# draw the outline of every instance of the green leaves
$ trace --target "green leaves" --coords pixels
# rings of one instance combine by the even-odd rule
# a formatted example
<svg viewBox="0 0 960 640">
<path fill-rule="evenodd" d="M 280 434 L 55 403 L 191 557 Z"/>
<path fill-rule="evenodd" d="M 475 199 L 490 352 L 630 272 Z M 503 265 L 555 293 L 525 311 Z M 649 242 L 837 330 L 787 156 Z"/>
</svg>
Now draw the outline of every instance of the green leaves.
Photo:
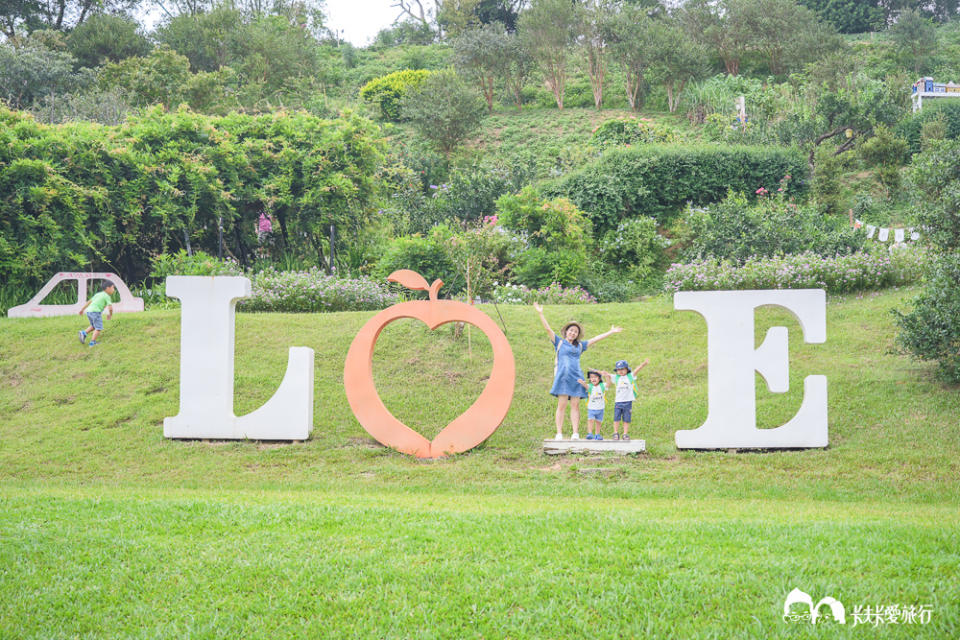
<svg viewBox="0 0 960 640">
<path fill-rule="evenodd" d="M 234 114 L 223 118 L 203 116 L 184 109 L 169 113 L 158 106 L 116 128 L 76 123 L 52 127 L 36 126 L 29 117 L 0 109 L 0 213 L 0 269 L 12 283 L 40 284 L 55 270 L 105 267 L 133 280 L 147 274 L 150 256 L 181 249 L 188 238 L 192 248 L 217 253 L 217 224 L 222 220 L 227 249 L 239 258 L 250 255 L 257 242 L 255 222 L 261 211 L 276 216 L 284 248 L 313 253 L 316 232 L 326 233 L 332 223 L 347 229 L 363 226 L 378 188 L 373 180 L 383 159 L 384 144 L 374 123 L 349 113 L 336 120 L 322 120 L 304 113 L 251 116 Z"/>
</svg>

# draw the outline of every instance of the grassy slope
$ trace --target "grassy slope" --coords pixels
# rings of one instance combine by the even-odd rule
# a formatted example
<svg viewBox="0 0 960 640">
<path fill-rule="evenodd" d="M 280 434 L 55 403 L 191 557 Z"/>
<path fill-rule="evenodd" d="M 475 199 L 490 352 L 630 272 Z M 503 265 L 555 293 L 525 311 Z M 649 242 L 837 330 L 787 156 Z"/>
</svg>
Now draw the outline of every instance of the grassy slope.
<svg viewBox="0 0 960 640">
<path fill-rule="evenodd" d="M 933 604 L 931 625 L 890 627 L 900 637 L 956 637 L 960 530 L 958 397 L 931 381 L 928 368 L 891 354 L 892 307 L 903 304 L 910 291 L 830 300 L 826 345 L 803 345 L 795 321 L 768 309 L 758 313 L 758 340 L 774 321 L 791 326 L 791 392 L 775 397 L 757 384 L 761 426 L 779 425 L 797 409 L 804 375 L 829 374 L 831 448 L 821 451 L 746 454 L 677 452 L 672 439 L 676 429 L 697 427 L 706 416 L 705 331 L 699 315 L 673 312 L 667 297 L 639 304 L 547 309 L 553 324 L 577 316 L 595 334 L 615 322 L 628 329 L 586 353 L 584 365 L 609 367 L 619 357 L 653 362 L 642 374 L 634 433 L 648 441 L 649 454 L 636 458 L 543 458 L 538 441 L 552 433 L 552 353 L 530 309 L 501 307 L 518 365 L 517 393 L 507 420 L 483 447 L 454 459 L 423 463 L 376 446 L 354 420 L 339 385 L 344 355 L 354 334 L 371 314 L 239 315 L 237 325 L 236 413 L 250 411 L 269 397 L 281 379 L 288 345 L 308 345 L 317 350 L 316 426 L 312 440 L 301 445 L 213 444 L 164 441 L 160 422 L 177 411 L 178 312 L 153 312 L 116 318 L 99 349 L 80 348 L 73 335 L 79 318 L 0 322 L 0 568 L 0 637 L 56 637 L 95 633 L 122 636 L 252 637 L 310 629 L 313 635 L 456 636 L 663 635 L 722 637 L 741 632 L 760 637 L 813 637 L 814 633 L 779 621 L 783 598 L 792 587 L 854 604 Z M 432 435 L 473 401 L 468 389 L 489 371 L 489 345 L 475 334 L 472 359 L 446 326 L 432 333 L 409 320 L 385 329 L 375 356 L 377 383 L 385 402 L 398 417 Z"/>
</svg>

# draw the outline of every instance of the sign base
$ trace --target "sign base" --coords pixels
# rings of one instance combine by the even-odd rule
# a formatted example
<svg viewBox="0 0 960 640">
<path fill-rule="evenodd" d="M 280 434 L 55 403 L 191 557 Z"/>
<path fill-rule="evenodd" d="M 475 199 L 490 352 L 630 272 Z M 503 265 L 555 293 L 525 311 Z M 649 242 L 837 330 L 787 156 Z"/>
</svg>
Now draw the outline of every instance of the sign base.
<svg viewBox="0 0 960 640">
<path fill-rule="evenodd" d="M 571 453 L 615 453 L 619 455 L 637 454 L 645 452 L 645 441 L 641 439 L 634 439 L 626 441 L 618 440 L 565 440 L 548 439 L 543 441 L 543 452 L 547 455 L 557 455 Z"/>
</svg>

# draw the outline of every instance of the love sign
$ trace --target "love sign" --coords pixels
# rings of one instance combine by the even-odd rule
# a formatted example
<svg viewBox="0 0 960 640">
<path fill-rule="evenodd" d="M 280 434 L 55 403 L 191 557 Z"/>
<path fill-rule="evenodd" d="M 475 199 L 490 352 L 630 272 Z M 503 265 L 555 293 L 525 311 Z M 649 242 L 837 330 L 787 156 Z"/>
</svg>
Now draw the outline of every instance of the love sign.
<svg viewBox="0 0 960 640">
<path fill-rule="evenodd" d="M 345 395 L 360 425 L 380 442 L 399 451 L 422 458 L 435 458 L 469 450 L 484 441 L 500 426 L 512 403 L 516 374 L 514 356 L 503 332 L 485 313 L 467 303 L 438 299 L 441 280 L 430 285 L 417 273 L 401 269 L 387 278 L 411 289 L 429 291 L 429 299 L 399 303 L 378 313 L 360 329 L 349 348 L 344 368 Z M 804 396 L 799 411 L 789 422 L 775 429 L 757 429 L 754 375 L 759 371 L 771 392 L 788 391 L 787 327 L 772 327 L 760 347 L 754 348 L 754 312 L 758 306 L 771 305 L 787 308 L 800 322 L 806 343 L 822 343 L 826 340 L 825 293 L 821 290 L 743 291 L 682 292 L 675 295 L 675 309 L 696 311 L 706 318 L 708 329 L 708 418 L 700 428 L 676 432 L 676 447 L 698 449 L 737 448 L 806 448 L 827 446 L 827 387 L 825 375 L 808 376 L 804 382 Z M 246 277 L 167 277 L 167 295 L 181 299 L 180 413 L 164 420 L 164 436 L 170 438 L 305 440 L 313 428 L 314 351 L 306 347 L 290 347 L 287 371 L 277 391 L 262 407 L 241 418 L 233 414 L 234 347 L 235 304 L 250 293 L 251 285 Z M 451 321 L 474 325 L 488 337 L 494 352 L 493 372 L 476 401 L 431 441 L 395 418 L 380 400 L 373 379 L 373 351 L 379 335 L 388 324 L 403 317 L 420 320 L 432 330 Z"/>
</svg>

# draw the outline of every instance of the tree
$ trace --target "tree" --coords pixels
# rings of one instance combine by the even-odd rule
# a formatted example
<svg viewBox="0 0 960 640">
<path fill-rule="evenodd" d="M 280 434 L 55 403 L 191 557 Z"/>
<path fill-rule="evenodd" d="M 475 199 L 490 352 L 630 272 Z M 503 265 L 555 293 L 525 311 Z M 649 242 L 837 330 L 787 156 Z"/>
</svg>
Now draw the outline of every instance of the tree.
<svg viewBox="0 0 960 640">
<path fill-rule="evenodd" d="M 21 46 L 15 46 L 9 42 L 0 44 L 0 98 L 14 109 L 23 109 L 44 96 L 72 91 L 80 82 L 81 77 L 74 73 L 75 60 L 69 53 L 52 50 L 28 38 Z"/>
<path fill-rule="evenodd" d="M 405 95 L 402 101 L 402 113 L 409 120 L 420 135 L 434 144 L 438 150 L 448 156 L 454 149 L 479 128 L 483 113 L 483 105 L 474 92 L 450 69 L 430 74 L 418 87 Z"/>
<path fill-rule="evenodd" d="M 505 67 L 509 58 L 510 39 L 502 24 L 491 24 L 466 30 L 455 39 L 453 45 L 455 66 L 464 74 L 474 79 L 486 101 L 489 113 L 493 113 L 493 103 L 496 81 L 505 75 Z"/>
<path fill-rule="evenodd" d="M 518 111 L 522 109 L 522 90 L 525 85 L 530 74 L 534 67 L 534 62 L 518 35 L 516 33 L 508 35 L 503 71 L 505 84 L 513 97 Z"/>
<path fill-rule="evenodd" d="M 642 105 L 642 92 L 646 73 L 652 61 L 654 53 L 651 43 L 654 26 L 653 21 L 640 5 L 627 4 L 610 16 L 606 24 L 607 37 L 610 43 L 611 56 L 622 68 L 625 78 L 625 86 L 628 103 L 632 109 L 639 110 Z"/>
<path fill-rule="evenodd" d="M 610 0 L 585 0 L 584 4 L 578 6 L 578 15 L 579 21 L 578 28 L 580 44 L 587 58 L 587 69 L 596 108 L 601 110 L 603 97 L 603 85 L 607 69 L 606 57 L 609 33 L 607 25 L 612 13 L 612 4 Z"/>
<path fill-rule="evenodd" d="M 899 88 L 868 77 L 862 73 L 848 75 L 835 86 L 823 84 L 816 88 L 813 100 L 813 128 L 820 132 L 812 141 L 812 147 L 809 153 L 808 162 L 813 168 L 815 152 L 822 143 L 843 136 L 843 140 L 834 153 L 838 155 L 853 148 L 860 140 L 870 137 L 877 125 L 893 126 L 906 112 L 904 101 L 905 93 Z"/>
<path fill-rule="evenodd" d="M 59 31 L 68 31 L 83 23 L 86 19 L 98 12 L 114 14 L 127 12 L 138 6 L 141 0 L 0 0 L 0 23 L 4 35 L 11 39 L 21 35 L 23 31 L 30 32 L 40 29 L 51 29 Z"/>
<path fill-rule="evenodd" d="M 748 6 L 752 0 L 720 0 L 716 2 L 709 0 L 691 0 L 679 11 L 678 15 L 689 37 L 699 42 L 716 53 L 722 59 L 728 75 L 738 75 L 741 60 L 754 45 L 756 36 L 744 19 L 744 7 Z"/>
<path fill-rule="evenodd" d="M 854 34 L 880 30 L 885 24 L 885 12 L 877 3 L 860 0 L 799 0 L 800 4 L 816 12 L 820 19 L 833 25 L 840 33 L 849 34 Z"/>
<path fill-rule="evenodd" d="M 704 76 L 706 69 L 704 48 L 696 42 L 684 37 L 684 33 L 677 25 L 656 19 L 650 27 L 649 46 L 653 55 L 653 62 L 651 66 L 651 76 L 664 85 L 668 100 L 668 108 L 671 113 L 675 112 L 684 89 L 689 81 Z"/>
<path fill-rule="evenodd" d="M 75 28 L 67 38 L 68 51 L 77 59 L 77 63 L 81 66 L 93 68 L 108 62 L 117 62 L 127 57 L 147 55 L 151 48 L 149 41 L 139 31 L 138 22 L 124 16 L 97 14 Z"/>
<path fill-rule="evenodd" d="M 567 67 L 567 56 L 569 47 L 573 44 L 576 36 L 577 16 L 575 5 L 571 0 L 533 0 L 531 7 L 520 16 L 518 29 L 524 45 L 544 73 L 546 83 L 554 95 L 558 108 L 562 110 L 563 106 Z"/>
<path fill-rule="evenodd" d="M 815 13 L 809 9 L 798 5 L 792 0 L 752 0 L 748 2 L 735 2 L 729 8 L 737 14 L 731 18 L 744 25 L 751 35 L 750 47 L 766 58 L 771 73 L 781 75 L 792 69 L 798 69 L 806 62 L 835 50 L 839 45 L 839 40 L 830 27 L 819 23 Z"/>
<path fill-rule="evenodd" d="M 156 30 L 154 37 L 158 43 L 176 51 L 189 59 L 191 68 L 195 71 L 213 71 L 236 64 L 236 52 L 243 53 L 241 34 L 245 22 L 243 14 L 237 9 L 222 5 L 210 11 L 195 15 L 184 14 L 169 19 Z"/>
<path fill-rule="evenodd" d="M 895 23 L 889 28 L 889 33 L 900 56 L 904 63 L 912 66 L 914 73 L 919 73 L 924 66 L 928 56 L 937 48 L 937 31 L 931 22 L 914 9 L 909 9 L 902 12 Z"/>
</svg>

